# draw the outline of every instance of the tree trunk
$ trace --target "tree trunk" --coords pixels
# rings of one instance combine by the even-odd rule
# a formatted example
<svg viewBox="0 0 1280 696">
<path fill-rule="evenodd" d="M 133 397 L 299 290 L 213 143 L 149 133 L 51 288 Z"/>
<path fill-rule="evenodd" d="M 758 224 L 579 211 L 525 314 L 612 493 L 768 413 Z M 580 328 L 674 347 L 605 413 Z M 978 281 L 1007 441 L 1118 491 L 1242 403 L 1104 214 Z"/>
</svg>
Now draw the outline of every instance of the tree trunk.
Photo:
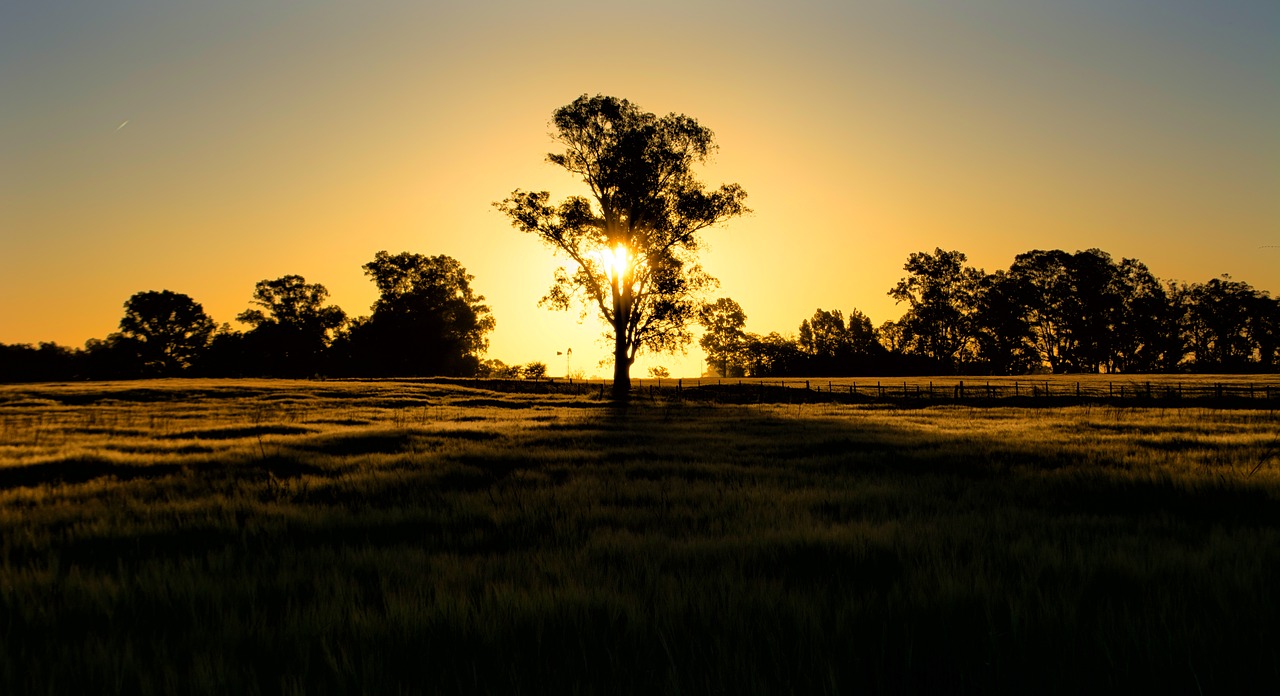
<svg viewBox="0 0 1280 696">
<path fill-rule="evenodd" d="M 626 337 L 630 311 L 629 292 L 620 288 L 619 279 L 615 277 L 613 281 L 614 315 L 614 332 L 615 336 L 614 357 L 615 361 L 614 370 L 614 378 L 611 395 L 614 401 L 628 401 L 630 394 L 630 380 L 629 371 L 631 363 Z"/>
<path fill-rule="evenodd" d="M 614 379 L 612 389 L 612 398 L 616 401 L 625 401 L 629 399 L 631 386 L 629 374 L 630 362 L 626 345 L 624 332 L 617 332 L 615 339 L 615 345 L 614 356 L 615 360 L 614 373 Z"/>
</svg>

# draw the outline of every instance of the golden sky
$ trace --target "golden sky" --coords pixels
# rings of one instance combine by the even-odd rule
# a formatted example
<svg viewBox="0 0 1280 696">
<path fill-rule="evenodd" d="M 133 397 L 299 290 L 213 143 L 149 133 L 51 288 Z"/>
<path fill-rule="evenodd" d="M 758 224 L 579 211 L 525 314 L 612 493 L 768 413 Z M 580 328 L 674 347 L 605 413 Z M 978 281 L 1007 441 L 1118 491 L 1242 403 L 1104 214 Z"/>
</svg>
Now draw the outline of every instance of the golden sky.
<svg viewBox="0 0 1280 696">
<path fill-rule="evenodd" d="M 1280 293 L 1280 152 L 1280 5 L 1273 0 L 1070 0 L 697 2 L 278 2 L 269 0 L 60 2 L 4 3 L 0 15 L 0 343 L 52 341 L 77 346 L 115 330 L 126 298 L 138 291 L 168 289 L 193 296 L 221 324 L 246 308 L 255 282 L 294 273 L 323 284 L 350 315 L 367 314 L 376 292 L 359 267 L 380 250 L 452 255 L 466 267 L 498 320 L 489 355 L 513 364 L 541 360 L 562 375 L 564 348 L 574 348 L 574 369 L 607 376 L 601 323 L 536 307 L 558 262 L 533 238 L 519 234 L 490 204 L 516 189 L 549 190 L 558 198 L 581 190 L 546 160 L 550 114 L 583 93 L 621 96 L 652 112 L 684 112 L 715 131 L 721 151 L 702 175 L 707 184 L 740 183 L 755 213 L 708 234 L 704 265 L 748 314 L 748 331 L 792 333 L 816 308 L 864 311 L 877 324 L 903 313 L 887 295 L 909 253 L 940 247 L 965 251 L 973 265 L 994 271 L 1030 248 L 1101 248 L 1118 257 L 1139 257 L 1161 278 L 1200 282 L 1222 274 Z M 641 356 L 632 376 L 660 364 L 680 376 L 700 373 L 702 354 L 695 344 L 686 356 Z"/>
</svg>

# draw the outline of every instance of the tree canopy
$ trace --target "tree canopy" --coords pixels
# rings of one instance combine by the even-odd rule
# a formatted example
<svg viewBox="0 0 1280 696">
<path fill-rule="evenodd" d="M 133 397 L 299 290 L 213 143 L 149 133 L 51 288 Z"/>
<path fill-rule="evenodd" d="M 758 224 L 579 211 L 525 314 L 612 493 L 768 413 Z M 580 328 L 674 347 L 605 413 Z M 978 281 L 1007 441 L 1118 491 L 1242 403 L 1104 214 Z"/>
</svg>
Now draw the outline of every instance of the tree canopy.
<svg viewBox="0 0 1280 696">
<path fill-rule="evenodd" d="M 482 296 L 474 293 L 471 287 L 473 278 L 457 260 L 445 255 L 429 256 L 406 252 L 393 255 L 380 250 L 363 268 L 378 288 L 379 297 L 372 307 L 372 316 L 355 321 L 343 344 L 351 370 L 361 374 L 392 376 L 425 375 L 472 375 L 480 364 L 480 357 L 488 347 L 487 333 L 494 328 L 495 322 Z"/>
<path fill-rule="evenodd" d="M 215 323 L 204 311 L 202 306 L 187 295 L 164 290 L 134 293 L 124 304 L 125 313 L 119 325 L 122 336 L 136 349 L 141 363 L 148 374 L 165 375 L 176 374 L 189 368 L 207 345 L 215 329 Z"/>
<path fill-rule="evenodd" d="M 300 275 L 288 275 L 272 280 L 263 280 L 256 283 L 251 302 L 258 308 L 245 310 L 236 319 L 254 327 L 245 337 L 247 352 L 259 362 L 258 369 L 265 375 L 306 376 L 320 371 L 325 352 L 335 332 L 346 322 L 346 314 L 338 307 L 324 304 L 329 292 L 322 284 L 310 284 Z"/>
<path fill-rule="evenodd" d="M 519 230 L 535 235 L 555 252 L 567 256 L 571 265 L 559 268 L 543 305 L 564 310 L 579 302 L 594 309 L 609 328 L 606 334 L 614 343 L 614 398 L 625 398 L 630 388 L 629 370 L 639 351 L 670 352 L 681 349 L 692 340 L 687 325 L 696 318 L 701 296 L 716 283 L 697 262 L 701 231 L 745 213 L 745 191 L 735 183 L 710 190 L 695 177 L 694 166 L 703 163 L 716 148 L 712 131 L 685 115 L 655 116 L 620 98 L 584 95 L 553 113 L 554 140 L 565 149 L 548 155 L 548 160 L 581 179 L 591 191 L 591 199 L 575 195 L 553 205 L 549 192 L 514 191 L 509 198 L 495 204 Z"/>
<path fill-rule="evenodd" d="M 698 320 L 705 331 L 698 342 L 706 354 L 709 368 L 724 377 L 744 376 L 743 354 L 748 340 L 744 328 L 747 317 L 738 303 L 730 298 L 719 298 L 713 303 L 704 303 L 699 310 Z"/>
</svg>

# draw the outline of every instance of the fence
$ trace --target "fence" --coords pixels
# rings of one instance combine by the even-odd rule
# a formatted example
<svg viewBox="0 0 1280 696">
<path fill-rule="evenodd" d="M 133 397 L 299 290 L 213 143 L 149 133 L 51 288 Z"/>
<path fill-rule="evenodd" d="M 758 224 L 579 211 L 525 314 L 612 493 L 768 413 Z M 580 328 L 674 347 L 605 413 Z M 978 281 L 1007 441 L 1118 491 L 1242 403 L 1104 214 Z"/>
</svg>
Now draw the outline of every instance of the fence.
<svg viewBox="0 0 1280 696">
<path fill-rule="evenodd" d="M 1108 379 L 1104 376 L 1021 378 L 960 379 L 956 378 L 858 379 L 633 379 L 632 398 L 708 401 L 731 403 L 807 403 L 812 402 L 941 404 L 946 403 L 984 403 L 1018 405 L 1088 403 L 1107 403 L 1141 405 L 1208 405 L 1273 408 L 1280 406 L 1280 376 L 1268 375 L 1249 381 L 1233 376 L 1217 380 L 1201 378 L 1181 380 L 1176 376 L 1160 375 L 1148 380 L 1132 379 Z M 483 380 L 484 387 L 502 391 L 531 391 L 561 393 L 604 398 L 611 392 L 611 382 L 604 380 L 549 380 L 534 382 L 514 380 Z"/>
</svg>

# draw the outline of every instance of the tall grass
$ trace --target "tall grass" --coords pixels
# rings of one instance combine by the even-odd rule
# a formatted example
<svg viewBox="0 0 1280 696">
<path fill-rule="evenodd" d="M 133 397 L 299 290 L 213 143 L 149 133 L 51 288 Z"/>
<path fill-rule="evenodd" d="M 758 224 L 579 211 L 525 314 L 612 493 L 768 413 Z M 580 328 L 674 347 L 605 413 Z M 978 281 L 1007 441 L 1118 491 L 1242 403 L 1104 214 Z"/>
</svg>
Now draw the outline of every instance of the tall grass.
<svg viewBox="0 0 1280 696">
<path fill-rule="evenodd" d="M 0 693 L 884 693 L 1275 692 L 1280 686 L 1280 610 L 1269 600 L 1280 566 L 1280 416 L 1265 410 L 1083 406 L 1052 408 L 938 406 L 912 409 L 844 404 L 724 405 L 657 400 L 622 409 L 573 396 L 499 393 L 434 382 L 171 382 L 0 387 Z"/>
</svg>

